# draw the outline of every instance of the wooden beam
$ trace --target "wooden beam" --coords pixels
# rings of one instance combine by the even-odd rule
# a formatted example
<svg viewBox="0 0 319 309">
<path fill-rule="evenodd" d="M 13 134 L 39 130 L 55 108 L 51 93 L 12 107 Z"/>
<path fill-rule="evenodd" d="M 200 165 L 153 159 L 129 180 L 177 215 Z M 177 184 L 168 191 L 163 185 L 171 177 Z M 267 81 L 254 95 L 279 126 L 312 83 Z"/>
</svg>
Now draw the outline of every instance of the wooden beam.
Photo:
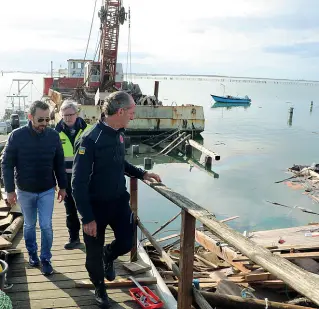
<svg viewBox="0 0 319 309">
<path fill-rule="evenodd" d="M 266 309 L 264 308 L 273 309 L 313 309 L 313 307 L 308 307 L 289 304 L 277 302 L 261 300 L 257 299 L 247 298 L 243 298 L 238 296 L 226 295 L 202 291 L 198 292 L 206 299 L 208 303 L 214 307 L 232 308 L 253 309 Z M 169 286 L 169 288 L 173 295 L 176 295 L 178 291 L 177 287 Z"/>
<path fill-rule="evenodd" d="M 157 155 L 165 153 L 166 151 L 178 141 L 187 133 L 185 132 L 184 132 L 178 136 L 168 145 L 157 154 Z"/>
<path fill-rule="evenodd" d="M 171 149 L 167 150 L 168 151 L 163 154 L 167 155 L 172 151 L 175 149 L 181 144 L 187 140 L 190 139 L 191 135 L 192 134 L 188 134 L 187 136 L 181 139 L 178 143 L 174 145 Z"/>
<path fill-rule="evenodd" d="M 182 224 L 181 237 L 180 260 L 180 271 L 183 275 L 180 277 L 179 286 L 178 309 L 190 309 L 192 305 L 192 286 L 193 272 L 194 254 L 195 232 L 195 227 L 196 219 L 188 213 L 186 211 L 182 211 Z"/>
<path fill-rule="evenodd" d="M 180 132 L 181 131 L 177 130 L 165 138 L 161 140 L 157 143 L 151 146 L 151 148 L 154 148 L 158 146 L 165 141 L 172 137 L 176 134 Z M 157 136 L 158 138 L 161 134 Z M 142 142 L 145 143 L 145 141 Z"/>
<path fill-rule="evenodd" d="M 298 259 L 312 258 L 317 259 L 319 258 L 319 252 L 301 252 L 297 253 L 291 253 L 273 254 L 289 260 Z M 249 261 L 250 259 L 246 257 L 238 257 L 233 260 L 237 262 L 240 261 Z"/>
<path fill-rule="evenodd" d="M 172 271 L 172 273 L 180 279 L 181 277 L 180 269 L 178 267 L 175 263 L 171 258 L 163 249 L 157 242 L 155 239 L 144 226 L 140 221 L 139 219 L 138 221 L 138 225 L 141 230 L 161 256 L 166 264 Z M 193 263 L 192 261 L 191 268 L 191 281 L 190 285 L 191 289 L 195 290 L 195 287 L 192 287 L 193 271 Z M 199 301 L 198 306 L 199 305 L 201 309 L 207 309 L 207 307 L 203 306 L 205 305 L 205 301 L 203 301 L 205 300 Z M 192 233 L 193 245 L 193 250 L 191 254 L 190 254 L 193 258 L 194 250 L 194 232 Z M 180 280 L 176 281 L 169 281 L 170 284 L 176 283 L 180 284 Z M 209 283 L 214 283 L 215 281 L 210 279 Z M 197 295 L 197 300 L 203 297 L 201 297 L 201 296 Z M 194 231 L 195 229 L 195 222 L 194 224 Z M 182 224 L 183 222 L 183 216 L 182 218 Z M 192 219 L 195 221 L 194 217 Z M 180 308 L 184 308 L 182 307 L 177 307 Z"/>
<path fill-rule="evenodd" d="M 319 278 L 295 265 L 286 259 L 273 254 L 267 249 L 257 244 L 225 224 L 220 222 L 213 217 L 210 212 L 189 199 L 167 187 L 162 183 L 151 183 L 147 181 L 143 181 L 159 193 L 197 219 L 221 239 L 232 246 L 238 249 L 241 253 L 249 258 L 255 263 L 259 265 L 271 273 L 301 294 L 312 300 L 315 304 L 319 305 Z"/>
<path fill-rule="evenodd" d="M 196 230 L 195 234 L 195 238 L 197 242 L 203 246 L 206 249 L 214 253 L 225 261 L 239 270 L 244 273 L 248 273 L 251 271 L 245 267 L 243 263 L 239 262 L 234 262 L 234 259 L 238 256 L 236 255 L 238 254 L 228 247 L 221 247 L 217 246 L 217 242 L 210 237 L 208 236 L 204 233 L 200 231 Z"/>
<path fill-rule="evenodd" d="M 118 279 L 111 282 L 110 282 L 106 280 L 105 281 L 106 288 L 113 288 L 130 286 L 134 286 L 135 284 L 129 279 L 123 278 L 125 279 Z M 77 288 L 86 288 L 90 289 L 94 287 L 93 283 L 89 280 L 76 280 L 74 281 L 76 289 Z M 135 278 L 141 285 L 145 285 L 156 284 L 158 280 L 154 277 L 145 277 L 141 278 Z"/>
<path fill-rule="evenodd" d="M 2 235 L 3 238 L 10 242 L 12 242 L 12 241 L 22 226 L 23 226 L 24 220 L 23 216 L 18 216 L 20 217 L 16 217 L 12 223 L 5 229 Z"/>
<path fill-rule="evenodd" d="M 195 148 L 209 156 L 213 158 L 215 158 L 216 161 L 220 160 L 220 155 L 219 155 L 216 153 L 208 149 L 206 149 L 206 148 L 195 141 L 191 139 L 190 138 L 189 143 L 190 145 Z"/>
<path fill-rule="evenodd" d="M 180 212 L 173 217 L 160 227 L 154 232 L 153 231 L 152 236 L 156 235 L 159 232 L 172 222 L 182 213 Z"/>
<path fill-rule="evenodd" d="M 138 226 L 146 237 L 147 237 L 150 242 L 158 252 L 168 266 L 174 273 L 174 275 L 178 277 L 180 276 L 180 272 L 179 268 L 175 263 L 170 257 L 157 242 L 155 239 L 144 226 L 138 218 L 137 221 Z"/>
<path fill-rule="evenodd" d="M 130 258 L 131 258 L 131 262 L 136 262 L 137 260 L 137 227 L 138 207 L 138 179 L 136 178 L 131 178 L 130 181 L 130 205 L 134 215 L 134 224 L 133 241 L 133 245 Z"/>
</svg>

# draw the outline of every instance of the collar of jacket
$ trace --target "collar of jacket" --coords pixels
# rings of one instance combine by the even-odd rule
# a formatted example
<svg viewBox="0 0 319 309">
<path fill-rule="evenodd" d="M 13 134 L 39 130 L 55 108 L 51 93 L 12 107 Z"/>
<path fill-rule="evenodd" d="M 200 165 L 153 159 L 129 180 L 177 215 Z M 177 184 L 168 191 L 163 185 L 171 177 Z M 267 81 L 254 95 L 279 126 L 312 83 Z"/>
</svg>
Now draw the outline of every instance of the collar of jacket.
<svg viewBox="0 0 319 309">
<path fill-rule="evenodd" d="M 116 130 L 111 127 L 106 125 L 100 120 L 99 119 L 97 126 L 103 131 L 110 135 L 116 135 L 121 134 L 125 132 L 125 129 L 123 128 L 119 128 L 121 129 Z"/>
<path fill-rule="evenodd" d="M 81 129 L 84 130 L 87 126 L 86 122 L 80 117 L 78 117 L 74 125 L 74 129 L 77 131 Z M 55 128 L 56 131 L 60 133 L 61 132 L 67 130 L 66 125 L 63 120 L 62 118 L 57 124 Z"/>
<path fill-rule="evenodd" d="M 36 132 L 33 128 L 32 123 L 29 119 L 29 121 L 27 125 L 28 129 L 29 129 L 32 136 L 45 136 L 47 133 L 47 128 L 45 129 L 41 132 Z"/>
</svg>

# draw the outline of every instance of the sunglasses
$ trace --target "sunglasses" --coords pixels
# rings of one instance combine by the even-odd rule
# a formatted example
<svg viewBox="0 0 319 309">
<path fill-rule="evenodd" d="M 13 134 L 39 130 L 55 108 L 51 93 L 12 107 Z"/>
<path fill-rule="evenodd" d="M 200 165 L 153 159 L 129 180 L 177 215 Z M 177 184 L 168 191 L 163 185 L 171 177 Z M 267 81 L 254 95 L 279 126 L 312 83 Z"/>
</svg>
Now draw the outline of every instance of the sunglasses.
<svg viewBox="0 0 319 309">
<path fill-rule="evenodd" d="M 62 115 L 62 117 L 67 118 L 67 117 L 71 117 L 77 114 L 75 113 L 71 114 L 66 114 Z"/>
<path fill-rule="evenodd" d="M 48 118 L 38 118 L 37 121 L 39 123 L 41 123 L 45 121 L 48 123 L 50 122 L 50 118 L 46 117 Z"/>
</svg>

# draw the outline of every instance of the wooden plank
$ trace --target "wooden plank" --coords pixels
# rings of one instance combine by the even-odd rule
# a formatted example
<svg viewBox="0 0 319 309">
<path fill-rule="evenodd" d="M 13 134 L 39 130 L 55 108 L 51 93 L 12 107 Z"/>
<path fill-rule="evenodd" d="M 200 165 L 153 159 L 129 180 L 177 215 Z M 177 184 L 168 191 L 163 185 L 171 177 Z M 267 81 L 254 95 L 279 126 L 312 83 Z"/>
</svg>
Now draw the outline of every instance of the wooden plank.
<svg viewBox="0 0 319 309">
<path fill-rule="evenodd" d="M 192 286 L 193 272 L 194 254 L 195 232 L 195 225 L 196 221 L 195 218 L 185 211 L 182 211 L 182 215 L 181 242 L 181 246 L 180 253 L 181 251 L 180 260 L 180 271 L 182 275 L 180 278 L 178 288 L 179 286 L 178 301 L 178 309 L 190 309 L 192 306 Z"/>
<path fill-rule="evenodd" d="M 299 306 L 295 305 L 269 301 L 248 298 L 238 297 L 240 296 L 223 295 L 210 292 L 199 291 L 211 306 L 216 307 L 216 306 L 229 309 L 233 308 L 238 309 L 238 308 L 247 309 L 266 309 L 264 308 L 273 309 L 310 309 L 314 307 Z M 179 291 L 175 287 L 169 286 L 170 291 L 175 294 Z"/>
<path fill-rule="evenodd" d="M 281 280 L 301 294 L 307 297 L 317 305 L 319 305 L 319 278 L 295 265 L 287 260 L 273 254 L 265 248 L 255 243 L 250 239 L 226 225 L 217 221 L 216 218 L 212 217 L 211 213 L 197 204 L 180 194 L 165 186 L 165 183 L 152 183 L 148 181 L 143 182 L 148 185 L 156 191 L 200 221 L 204 225 L 221 239 L 237 249 L 244 255 L 248 257 L 254 262 L 273 274 Z"/>
<path fill-rule="evenodd" d="M 10 214 L 5 218 L 0 220 L 0 227 L 1 229 L 5 229 L 12 223 L 13 219 L 13 215 L 11 214 Z"/>
<path fill-rule="evenodd" d="M 13 205 L 10 211 L 10 213 L 17 215 L 22 215 L 22 213 L 20 205 L 17 203 L 14 205 Z"/>
<path fill-rule="evenodd" d="M 162 242 L 175 238 L 180 237 L 180 234 L 172 234 L 174 235 L 170 235 L 159 239 L 155 239 L 157 240 L 155 241 L 159 243 Z M 149 242 L 144 243 L 144 246 L 148 246 L 152 244 L 148 241 Z"/>
<path fill-rule="evenodd" d="M 217 242 L 213 239 L 208 236 L 204 233 L 200 231 L 196 230 L 195 233 L 195 237 L 196 241 L 200 244 L 206 249 L 214 253 L 225 261 L 239 270 L 244 273 L 248 273 L 251 271 L 245 267 L 243 263 L 233 261 L 237 257 L 237 253 L 228 247 L 221 247 L 217 246 Z"/>
<path fill-rule="evenodd" d="M 276 255 L 289 260 L 298 259 L 312 258 L 319 259 L 319 252 L 303 252 L 301 253 L 288 253 L 276 254 Z M 250 259 L 246 257 L 238 257 L 233 260 L 237 262 L 240 261 L 249 261 Z"/>
<path fill-rule="evenodd" d="M 141 230 L 143 233 L 149 240 L 154 247 L 158 252 L 168 266 L 174 273 L 177 277 L 178 276 L 180 275 L 180 271 L 178 267 L 175 263 L 171 258 L 156 241 L 154 238 L 144 226 L 140 221 L 138 218 L 138 225 Z"/>
<path fill-rule="evenodd" d="M 0 237 L 0 249 L 6 249 L 11 247 L 12 245 L 12 243 L 8 241 L 1 236 Z"/>
<path fill-rule="evenodd" d="M 289 228 L 285 228 L 253 232 L 249 233 L 249 238 L 255 243 L 264 247 L 269 246 L 276 244 L 278 247 L 278 249 L 283 248 L 287 248 L 287 247 L 296 249 L 301 246 L 305 248 L 308 246 L 312 247 L 317 246 L 319 249 L 319 237 L 305 237 L 306 233 L 308 233 L 313 230 L 317 232 L 319 228 L 318 225 L 306 225 L 304 226 L 300 226 Z M 278 241 L 281 237 L 285 241 L 284 244 L 279 244 Z"/>
<path fill-rule="evenodd" d="M 126 269 L 134 275 L 140 274 L 145 272 L 151 270 L 151 266 L 147 264 L 140 260 L 135 261 L 137 262 L 124 263 L 123 266 Z"/>
<path fill-rule="evenodd" d="M 272 280 L 277 280 L 277 278 L 271 274 L 267 272 L 262 272 L 264 273 L 259 273 L 249 274 L 244 276 L 245 280 L 245 282 L 261 281 Z"/>
<path fill-rule="evenodd" d="M 131 281 L 131 280 L 127 278 L 128 279 L 121 279 L 115 280 L 111 282 L 105 280 L 105 284 L 107 288 L 114 288 L 132 286 L 136 285 Z M 142 285 L 147 285 L 156 284 L 158 280 L 154 277 L 145 277 L 141 278 L 136 278 L 134 279 Z M 74 281 L 74 286 L 78 288 L 94 288 L 94 286 L 90 280 L 83 280 L 79 281 Z"/>
<path fill-rule="evenodd" d="M 19 231 L 22 226 L 24 221 L 23 216 L 18 216 L 20 217 L 15 218 L 11 224 L 5 229 L 2 235 L 2 237 L 6 239 L 8 241 L 12 242 L 16 235 Z"/>
<path fill-rule="evenodd" d="M 79 306 L 81 309 L 83 305 L 87 305 L 87 306 L 96 304 L 96 302 L 93 293 L 89 295 L 83 295 L 71 297 L 58 298 L 50 299 L 42 298 L 44 299 L 28 300 L 19 300 L 13 301 L 13 308 L 25 309 L 30 307 L 34 309 L 47 308 L 67 308 L 71 306 Z M 110 303 L 112 304 L 112 308 L 117 303 L 129 302 L 133 302 L 132 298 L 128 292 L 124 293 L 109 294 Z"/>
<path fill-rule="evenodd" d="M 206 148 L 195 141 L 191 139 L 190 138 L 189 143 L 190 145 L 195 148 L 209 156 L 213 158 L 217 161 L 218 160 L 220 160 L 220 155 L 219 155 L 216 153 L 208 149 L 206 149 Z"/>
<path fill-rule="evenodd" d="M 9 210 L 1 210 L 0 208 L 0 218 L 4 218 L 8 216 L 9 212 Z"/>
<path fill-rule="evenodd" d="M 138 208 L 138 179 L 136 178 L 131 178 L 130 183 L 130 203 L 134 216 L 134 227 L 133 240 L 133 244 L 131 252 L 131 261 L 133 262 L 137 261 L 137 228 Z"/>
</svg>

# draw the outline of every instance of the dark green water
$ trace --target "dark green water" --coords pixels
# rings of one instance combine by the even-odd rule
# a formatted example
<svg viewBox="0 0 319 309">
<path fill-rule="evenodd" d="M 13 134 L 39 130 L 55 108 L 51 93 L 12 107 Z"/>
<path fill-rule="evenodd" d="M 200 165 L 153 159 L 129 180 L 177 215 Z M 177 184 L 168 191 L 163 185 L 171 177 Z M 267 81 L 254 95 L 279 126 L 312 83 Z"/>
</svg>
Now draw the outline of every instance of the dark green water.
<svg viewBox="0 0 319 309">
<path fill-rule="evenodd" d="M 201 81 L 161 80 L 159 94 L 164 104 L 169 105 L 173 100 L 180 104 L 190 103 L 204 106 L 206 122 L 205 132 L 202 134 L 205 147 L 221 154 L 221 160 L 214 163 L 212 169 L 219 174 L 219 178 L 214 178 L 195 168 L 191 169 L 188 164 L 155 162 L 153 171 L 161 175 L 164 184 L 204 207 L 221 219 L 237 215 L 241 217 L 227 224 L 240 231 L 250 231 L 286 227 L 306 224 L 311 221 L 319 221 L 319 216 L 306 214 L 296 209 L 292 210 L 268 204 L 265 199 L 291 206 L 302 206 L 319 212 L 319 204 L 315 204 L 310 198 L 302 194 L 303 190 L 296 191 L 283 184 L 275 184 L 274 182 L 289 177 L 285 170 L 295 164 L 310 164 L 318 161 L 319 147 L 319 135 L 312 132 L 319 132 L 319 86 L 309 86 L 298 84 L 287 85 L 270 83 L 264 84 L 224 82 L 227 94 L 238 95 L 249 95 L 252 99 L 251 107 L 215 108 L 211 108 L 212 102 L 210 94 L 223 95 L 223 89 L 218 81 Z M 179 208 L 140 182 L 139 191 L 139 207 L 141 219 L 151 231 L 178 212 Z M 153 93 L 154 79 L 136 79 L 144 93 Z M 290 106 L 294 107 L 292 123 L 288 123 Z M 177 222 L 169 227 L 172 229 L 179 229 L 181 225 Z M 310 112 L 311 101 L 315 102 Z M 149 222 L 159 220 L 159 224 Z"/>
</svg>

